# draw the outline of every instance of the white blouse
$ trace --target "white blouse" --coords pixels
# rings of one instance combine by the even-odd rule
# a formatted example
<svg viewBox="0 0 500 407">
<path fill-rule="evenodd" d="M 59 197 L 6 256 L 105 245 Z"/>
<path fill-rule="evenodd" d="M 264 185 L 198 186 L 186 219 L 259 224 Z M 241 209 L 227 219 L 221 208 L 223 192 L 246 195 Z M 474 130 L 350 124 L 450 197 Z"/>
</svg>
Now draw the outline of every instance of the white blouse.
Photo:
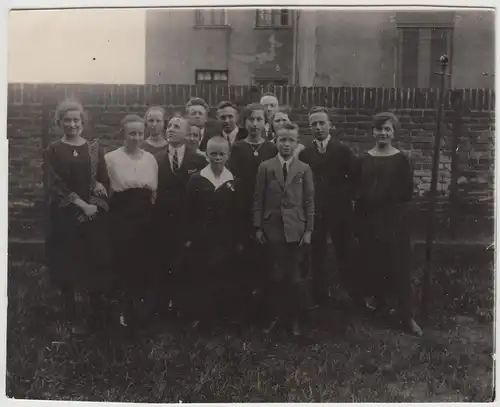
<svg viewBox="0 0 500 407">
<path fill-rule="evenodd" d="M 142 150 L 142 156 L 138 159 L 133 159 L 125 152 L 123 147 L 105 154 L 105 159 L 110 180 L 110 186 L 112 191 L 118 192 L 133 188 L 148 188 L 155 192 L 158 185 L 158 166 L 157 161 L 151 153 Z"/>
</svg>

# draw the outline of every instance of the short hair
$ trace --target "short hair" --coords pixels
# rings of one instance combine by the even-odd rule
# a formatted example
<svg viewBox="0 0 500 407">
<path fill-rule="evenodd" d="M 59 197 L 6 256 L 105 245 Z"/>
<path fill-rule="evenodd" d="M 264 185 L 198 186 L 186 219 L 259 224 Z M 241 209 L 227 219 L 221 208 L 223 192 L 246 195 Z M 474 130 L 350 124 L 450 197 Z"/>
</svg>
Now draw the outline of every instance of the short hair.
<svg viewBox="0 0 500 407">
<path fill-rule="evenodd" d="M 233 102 L 229 101 L 221 101 L 217 106 L 217 110 L 220 110 L 228 107 L 232 108 L 236 111 L 239 112 L 239 110 L 237 106 Z"/>
<path fill-rule="evenodd" d="M 212 144 L 226 144 L 228 148 L 228 150 L 231 150 L 231 147 L 229 141 L 225 138 L 219 135 L 217 135 L 212 137 L 207 141 L 207 145 L 206 150 L 208 150 L 209 146 Z"/>
<path fill-rule="evenodd" d="M 164 120 L 165 120 L 166 112 L 164 108 L 160 106 L 152 106 L 148 108 L 144 116 L 144 120 L 147 121 L 147 119 L 150 113 L 156 111 L 160 112 L 161 113 Z"/>
<path fill-rule="evenodd" d="M 77 100 L 72 98 L 68 98 L 59 103 L 55 110 L 54 119 L 57 125 L 58 125 L 65 115 L 67 113 L 71 111 L 76 111 L 80 112 L 82 122 L 85 122 L 89 119 L 86 113 L 82 104 Z"/>
<path fill-rule="evenodd" d="M 244 116 L 243 121 L 246 122 L 246 121 L 254 111 L 262 110 L 264 114 L 264 117 L 267 123 L 267 117 L 265 113 L 265 108 L 262 104 L 258 103 L 252 103 L 248 105 L 247 105 L 244 112 Z"/>
<path fill-rule="evenodd" d="M 264 93 L 261 97 L 261 99 L 267 96 L 273 97 L 277 99 L 278 101 L 278 99 L 277 95 L 271 92 L 268 92 Z"/>
<path fill-rule="evenodd" d="M 278 131 L 284 130 L 291 131 L 299 131 L 299 128 L 297 124 L 290 122 L 286 122 L 288 123 L 284 123 L 284 124 Z"/>
<path fill-rule="evenodd" d="M 291 121 L 287 106 L 286 108 L 285 106 L 282 110 L 280 106 L 280 109 L 269 119 L 269 123 L 270 129 L 273 133 L 275 133 L 274 124 L 274 119 L 276 115 L 276 114 L 280 113 L 286 115 L 289 119 Z"/>
<path fill-rule="evenodd" d="M 330 110 L 323 106 L 314 106 L 309 110 L 308 117 L 316 113 L 325 113 L 329 119 L 330 117 Z"/>
<path fill-rule="evenodd" d="M 145 122 L 143 118 L 136 114 L 128 114 L 121 120 L 120 125 L 122 130 L 124 129 L 126 124 L 139 122 L 140 123 L 145 124 Z"/>
<path fill-rule="evenodd" d="M 392 124 L 394 131 L 394 132 L 398 132 L 400 128 L 400 124 L 399 120 L 395 114 L 391 112 L 382 112 L 373 116 L 372 121 L 372 129 L 376 129 L 381 127 L 385 122 L 390 121 Z"/>
<path fill-rule="evenodd" d="M 184 121 L 188 127 L 188 131 L 190 129 L 191 125 L 188 117 L 185 116 L 180 114 L 177 114 L 169 118 L 168 122 L 172 121 L 174 119 L 179 119 Z"/>
<path fill-rule="evenodd" d="M 279 137 L 280 133 L 285 132 L 296 132 L 297 134 L 297 139 L 299 136 L 299 128 L 296 124 L 292 123 L 286 123 L 282 126 L 284 127 L 279 128 L 277 132 L 276 133 L 276 141 Z"/>
<path fill-rule="evenodd" d="M 193 97 L 187 102 L 185 107 L 186 111 L 191 107 L 194 106 L 200 106 L 204 107 L 207 112 L 209 111 L 209 107 L 205 100 L 201 98 L 197 97 Z"/>
</svg>

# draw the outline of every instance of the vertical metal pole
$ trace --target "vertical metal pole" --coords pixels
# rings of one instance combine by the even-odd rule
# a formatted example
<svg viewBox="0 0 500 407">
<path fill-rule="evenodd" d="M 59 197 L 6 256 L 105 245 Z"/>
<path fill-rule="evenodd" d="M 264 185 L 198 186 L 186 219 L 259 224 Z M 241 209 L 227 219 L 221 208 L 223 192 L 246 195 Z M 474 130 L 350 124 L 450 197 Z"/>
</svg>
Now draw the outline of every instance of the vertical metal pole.
<svg viewBox="0 0 500 407">
<path fill-rule="evenodd" d="M 437 196 L 437 186 L 439 170 L 441 139 L 441 125 L 443 118 L 443 109 L 445 86 L 446 72 L 448 65 L 448 57 L 444 54 L 440 59 L 441 72 L 435 73 L 441 76 L 439 98 L 437 110 L 437 120 L 436 133 L 434 142 L 434 146 L 432 168 L 432 174 L 429 197 L 428 219 L 425 254 L 425 266 L 423 279 L 422 300 L 421 306 L 422 306 L 421 314 L 423 323 L 428 322 L 430 297 L 432 249 L 435 236 L 435 222 L 434 220 Z"/>
</svg>

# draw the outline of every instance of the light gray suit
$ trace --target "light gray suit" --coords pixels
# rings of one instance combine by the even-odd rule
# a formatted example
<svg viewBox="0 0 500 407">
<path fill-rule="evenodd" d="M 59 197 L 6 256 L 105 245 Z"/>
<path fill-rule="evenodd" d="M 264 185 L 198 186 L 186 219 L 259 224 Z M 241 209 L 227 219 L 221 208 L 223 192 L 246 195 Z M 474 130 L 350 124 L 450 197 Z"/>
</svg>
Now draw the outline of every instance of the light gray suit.
<svg viewBox="0 0 500 407">
<path fill-rule="evenodd" d="M 253 222 L 255 227 L 263 230 L 269 242 L 299 242 L 306 230 L 312 231 L 314 224 L 314 185 L 312 171 L 308 164 L 303 163 L 294 157 L 289 167 L 287 179 L 285 183 L 282 166 L 278 156 L 263 162 L 259 165 L 256 181 L 253 208 Z"/>
</svg>

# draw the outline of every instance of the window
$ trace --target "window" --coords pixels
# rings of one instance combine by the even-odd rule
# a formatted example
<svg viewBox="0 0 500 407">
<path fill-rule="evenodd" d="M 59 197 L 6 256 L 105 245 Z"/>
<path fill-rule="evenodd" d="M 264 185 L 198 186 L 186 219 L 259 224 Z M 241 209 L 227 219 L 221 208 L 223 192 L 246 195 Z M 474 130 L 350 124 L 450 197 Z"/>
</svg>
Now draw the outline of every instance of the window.
<svg viewBox="0 0 500 407">
<path fill-rule="evenodd" d="M 195 84 L 228 84 L 228 70 L 195 70 Z"/>
<path fill-rule="evenodd" d="M 215 9 L 196 9 L 196 26 L 201 27 L 224 27 L 228 26 L 228 20 L 227 9 L 213 8 Z"/>
<path fill-rule="evenodd" d="M 453 13 L 422 13 L 418 14 L 409 13 L 398 13 L 396 20 L 398 28 L 399 44 L 397 55 L 396 86 L 412 88 L 435 88 L 440 86 L 440 76 L 434 73 L 440 71 L 439 57 L 445 53 L 449 56 L 448 74 L 451 74 L 454 18 Z"/>
<path fill-rule="evenodd" d="M 291 25 L 291 21 L 290 10 L 286 9 L 256 9 L 256 22 L 255 26 L 258 28 L 279 27 L 288 27 Z"/>
</svg>

